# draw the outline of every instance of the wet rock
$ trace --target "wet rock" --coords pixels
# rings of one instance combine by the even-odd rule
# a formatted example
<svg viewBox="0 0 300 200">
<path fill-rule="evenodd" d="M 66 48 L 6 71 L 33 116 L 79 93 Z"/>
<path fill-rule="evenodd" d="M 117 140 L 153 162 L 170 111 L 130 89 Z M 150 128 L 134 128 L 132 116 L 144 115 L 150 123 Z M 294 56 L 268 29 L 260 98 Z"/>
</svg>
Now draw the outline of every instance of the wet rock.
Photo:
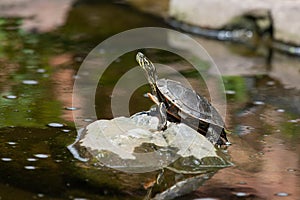
<svg viewBox="0 0 300 200">
<path fill-rule="evenodd" d="M 51 1 L 29 0 L 2 0 L 0 3 L 0 17 L 18 17 L 25 18 L 22 26 L 25 30 L 30 31 L 34 30 L 35 31 L 39 31 L 44 32 L 52 30 L 59 26 L 63 24 L 66 18 L 68 12 L 72 5 L 73 0 L 67 0 L 61 1 L 57 0 Z"/>
<path fill-rule="evenodd" d="M 152 1 L 146 0 L 125 0 L 128 2 L 139 9 L 145 12 L 153 14 L 164 17 L 167 17 L 167 13 L 169 4 L 169 0 Z"/>
<path fill-rule="evenodd" d="M 229 162 L 225 161 L 210 142 L 203 136 L 194 130 L 183 124 L 168 123 L 168 128 L 164 131 L 157 131 L 158 118 L 149 115 L 144 113 L 139 113 L 130 118 L 122 117 L 115 118 L 111 120 L 99 120 L 89 124 L 86 128 L 80 130 L 76 141 L 68 147 L 74 157 L 83 162 L 80 163 L 75 174 L 82 179 L 88 179 L 90 183 L 97 183 L 97 185 L 107 184 L 109 185 L 118 183 L 118 187 L 124 191 L 124 187 L 128 191 L 143 187 L 150 191 L 154 189 L 154 193 L 148 193 L 149 197 L 154 195 L 153 199 L 172 199 L 189 193 L 197 189 L 215 174 L 216 170 L 230 166 Z M 158 173 L 154 170 L 165 168 Z M 173 162 L 170 166 L 169 160 Z M 115 170 L 112 174 L 111 168 Z M 130 173 L 127 176 L 124 172 Z M 139 180 L 138 183 L 134 180 Z"/>
<path fill-rule="evenodd" d="M 299 35 L 300 25 L 297 20 L 300 18 L 300 2 L 290 0 L 286 1 L 282 0 L 270 0 L 266 1 L 252 0 L 243 1 L 243 3 L 237 0 L 228 1 L 216 0 L 189 0 L 185 1 L 177 0 L 170 0 L 169 13 L 170 16 L 186 23 L 206 28 L 217 29 L 221 28 L 229 24 L 238 17 L 249 15 L 256 17 L 266 17 L 269 11 L 273 20 L 275 39 L 300 45 L 300 37 Z"/>
<path fill-rule="evenodd" d="M 138 114 L 130 118 L 122 117 L 115 118 L 111 120 L 99 120 L 92 123 L 87 126 L 86 130 L 80 133 L 79 140 L 69 147 L 74 156 L 83 160 L 96 160 L 103 165 L 126 172 L 137 173 L 152 171 L 166 167 L 170 167 L 176 171 L 189 171 L 190 170 L 194 172 L 202 170 L 208 166 L 223 167 L 230 166 L 230 164 L 217 155 L 216 150 L 213 145 L 208 139 L 191 128 L 184 124 L 169 123 L 166 131 L 157 131 L 158 122 L 158 118 L 144 114 Z M 87 150 L 89 154 L 80 154 Z"/>
</svg>

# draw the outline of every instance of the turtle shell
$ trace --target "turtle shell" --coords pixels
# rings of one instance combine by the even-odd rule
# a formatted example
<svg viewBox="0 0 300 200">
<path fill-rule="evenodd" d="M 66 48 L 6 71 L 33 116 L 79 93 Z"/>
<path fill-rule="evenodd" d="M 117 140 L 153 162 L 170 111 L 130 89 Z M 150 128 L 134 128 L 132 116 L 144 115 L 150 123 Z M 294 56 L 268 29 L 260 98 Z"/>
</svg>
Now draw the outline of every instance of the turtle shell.
<svg viewBox="0 0 300 200">
<path fill-rule="evenodd" d="M 210 104 L 206 98 L 198 94 L 193 90 L 187 87 L 176 81 L 167 79 L 158 79 L 156 85 L 159 92 L 159 96 L 160 100 L 164 101 L 168 104 L 171 105 L 168 110 L 175 118 L 179 118 L 184 120 L 189 118 L 195 121 L 209 124 L 211 124 L 224 128 L 224 122 L 222 118 L 216 109 Z M 174 105 L 177 109 L 171 108 Z"/>
</svg>

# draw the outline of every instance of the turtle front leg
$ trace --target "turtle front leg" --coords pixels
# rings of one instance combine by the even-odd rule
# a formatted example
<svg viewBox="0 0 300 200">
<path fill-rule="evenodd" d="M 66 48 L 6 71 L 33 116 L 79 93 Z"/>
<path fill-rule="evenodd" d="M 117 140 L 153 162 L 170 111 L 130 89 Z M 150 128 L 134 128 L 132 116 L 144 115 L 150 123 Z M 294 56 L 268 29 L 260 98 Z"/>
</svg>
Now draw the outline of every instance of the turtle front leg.
<svg viewBox="0 0 300 200">
<path fill-rule="evenodd" d="M 162 131 L 166 130 L 167 126 L 167 116 L 166 107 L 164 103 L 160 102 L 158 105 L 158 110 L 157 108 L 158 113 L 158 117 L 159 121 L 157 129 L 159 130 L 157 131 Z"/>
<path fill-rule="evenodd" d="M 156 110 L 156 116 L 157 116 L 159 120 L 158 127 L 157 126 L 158 131 L 164 131 L 167 127 L 167 112 L 165 104 L 163 102 L 159 102 L 158 98 L 150 93 L 147 93 L 148 97 L 157 105 Z"/>
</svg>

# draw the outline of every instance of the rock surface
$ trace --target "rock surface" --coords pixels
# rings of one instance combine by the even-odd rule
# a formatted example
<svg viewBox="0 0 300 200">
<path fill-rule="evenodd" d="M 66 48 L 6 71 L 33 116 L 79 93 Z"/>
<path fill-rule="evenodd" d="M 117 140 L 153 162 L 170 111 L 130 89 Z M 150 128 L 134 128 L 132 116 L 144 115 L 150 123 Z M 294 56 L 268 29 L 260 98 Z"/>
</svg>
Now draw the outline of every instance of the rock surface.
<svg viewBox="0 0 300 200">
<path fill-rule="evenodd" d="M 298 34 L 300 30 L 300 23 L 297 21 L 300 17 L 300 1 L 290 0 L 268 0 L 264 1 L 254 0 L 246 0 L 242 3 L 237 0 L 224 1 L 220 0 L 188 0 L 184 1 L 178 0 L 170 0 L 169 11 L 170 16 L 187 23 L 202 27 L 216 29 L 221 28 L 230 23 L 234 18 L 246 15 L 259 16 L 264 15 L 269 12 L 270 12 L 273 21 L 274 31 L 274 36 L 276 40 L 280 40 L 289 43 L 300 44 L 300 35 Z"/>
<path fill-rule="evenodd" d="M 152 171 L 173 165 L 177 170 L 186 169 L 186 164 L 190 161 L 191 171 L 202 171 L 212 167 L 212 166 L 221 168 L 231 166 L 224 158 L 217 156 L 217 150 L 211 142 L 205 137 L 183 123 L 178 124 L 170 122 L 166 130 L 157 132 L 158 118 L 144 114 L 138 113 L 130 118 L 122 117 L 118 117 L 111 120 L 99 120 L 92 123 L 87 126 L 85 131 L 80 132 L 79 139 L 69 147 L 75 158 L 85 158 L 80 160 L 93 162 L 96 158 L 96 163 L 101 163 L 108 167 L 126 172 L 135 173 L 139 173 Z M 80 153 L 87 151 L 89 152 L 87 156 Z M 185 163 L 182 166 L 181 162 Z"/>
<path fill-rule="evenodd" d="M 166 0 L 158 1 L 136 0 L 127 0 L 130 4 L 139 9 L 146 12 L 163 17 L 172 17 L 183 22 L 205 28 L 218 29 L 223 27 L 229 24 L 238 17 L 249 15 L 256 17 L 267 17 L 268 13 L 270 13 L 272 18 L 274 30 L 274 35 L 275 39 L 288 43 L 292 43 L 300 46 L 300 35 L 298 34 L 300 30 L 300 24 L 298 20 L 300 17 L 300 0 L 267 0 L 263 1 L 257 0 L 246 0 L 241 3 L 239 0 L 231 0 L 227 1 L 217 0 Z"/>
<path fill-rule="evenodd" d="M 33 31 L 46 32 L 54 29 L 64 24 L 67 16 L 68 12 L 72 6 L 73 0 L 54 0 L 50 1 L 42 0 L 0 0 L 0 17 L 19 17 L 24 18 L 23 25 L 22 23 L 22 28 L 28 31 Z"/>
<path fill-rule="evenodd" d="M 169 4 L 169 0 L 152 1 L 146 0 L 127 0 L 127 2 L 128 2 L 135 7 L 145 12 L 156 15 L 164 17 L 167 17 L 168 15 Z"/>
</svg>

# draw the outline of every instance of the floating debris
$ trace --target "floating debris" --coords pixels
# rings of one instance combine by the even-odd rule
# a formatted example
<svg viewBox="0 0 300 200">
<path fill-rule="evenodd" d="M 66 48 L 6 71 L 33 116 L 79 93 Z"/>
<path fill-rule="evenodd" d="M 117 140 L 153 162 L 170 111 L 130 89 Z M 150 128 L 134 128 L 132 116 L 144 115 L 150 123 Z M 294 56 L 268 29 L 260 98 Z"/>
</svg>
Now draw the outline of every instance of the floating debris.
<svg viewBox="0 0 300 200">
<path fill-rule="evenodd" d="M 269 86 L 274 86 L 275 84 L 275 82 L 273 81 L 269 81 L 265 84 Z"/>
<path fill-rule="evenodd" d="M 12 145 L 16 145 L 18 143 L 14 142 L 7 142 L 7 144 Z"/>
<path fill-rule="evenodd" d="M 241 181 L 236 184 L 245 185 L 247 184 L 245 181 Z"/>
<path fill-rule="evenodd" d="M 262 105 L 266 104 L 262 101 L 256 100 L 258 101 L 253 101 L 253 104 L 256 105 Z"/>
<path fill-rule="evenodd" d="M 65 107 L 65 110 L 74 111 L 74 110 L 78 110 L 78 108 L 74 107 Z"/>
<path fill-rule="evenodd" d="M 41 73 L 45 73 L 47 71 L 44 69 L 40 68 L 36 70 L 36 72 Z"/>
<path fill-rule="evenodd" d="M 33 170 L 37 168 L 38 167 L 32 166 L 24 166 L 25 169 L 29 170 Z"/>
<path fill-rule="evenodd" d="M 227 90 L 226 89 L 225 94 L 233 95 L 236 94 L 236 91 L 232 90 Z"/>
<path fill-rule="evenodd" d="M 38 160 L 39 159 L 33 158 L 27 158 L 27 161 L 32 162 L 34 162 Z"/>
<path fill-rule="evenodd" d="M 286 111 L 283 109 L 277 109 L 276 111 L 282 113 Z"/>
<path fill-rule="evenodd" d="M 93 122 L 95 120 L 88 118 L 82 120 L 85 122 Z"/>
<path fill-rule="evenodd" d="M 40 158 L 48 158 L 50 156 L 46 154 L 34 154 L 35 157 Z"/>
<path fill-rule="evenodd" d="M 300 119 L 291 119 L 293 120 L 288 120 L 288 122 L 293 123 L 298 123 L 300 120 Z"/>
<path fill-rule="evenodd" d="M 34 80 L 23 80 L 22 83 L 26 85 L 37 85 L 38 83 L 38 81 Z"/>
<path fill-rule="evenodd" d="M 281 197 L 285 197 L 289 196 L 289 194 L 284 192 L 279 192 L 274 195 Z"/>
<path fill-rule="evenodd" d="M 73 198 L 73 200 L 89 200 L 86 198 L 80 198 L 77 197 Z"/>
<path fill-rule="evenodd" d="M 235 192 L 234 194 L 238 197 L 245 197 L 250 196 L 250 194 L 245 192 Z"/>
<path fill-rule="evenodd" d="M 298 170 L 292 168 L 288 168 L 287 171 L 290 172 L 294 172 Z"/>
<path fill-rule="evenodd" d="M 45 195 L 41 193 L 40 193 L 36 195 L 38 196 L 36 197 L 43 198 Z"/>
<path fill-rule="evenodd" d="M 12 161 L 12 158 L 9 158 L 5 157 L 0 159 L 3 160 L 1 161 L 8 162 Z"/>
<path fill-rule="evenodd" d="M 16 99 L 18 97 L 15 95 L 6 95 L 4 96 L 3 97 L 3 98 L 10 99 Z"/>
<path fill-rule="evenodd" d="M 60 123 L 51 123 L 47 124 L 47 126 L 55 128 L 59 128 L 64 127 L 64 125 Z"/>
</svg>

